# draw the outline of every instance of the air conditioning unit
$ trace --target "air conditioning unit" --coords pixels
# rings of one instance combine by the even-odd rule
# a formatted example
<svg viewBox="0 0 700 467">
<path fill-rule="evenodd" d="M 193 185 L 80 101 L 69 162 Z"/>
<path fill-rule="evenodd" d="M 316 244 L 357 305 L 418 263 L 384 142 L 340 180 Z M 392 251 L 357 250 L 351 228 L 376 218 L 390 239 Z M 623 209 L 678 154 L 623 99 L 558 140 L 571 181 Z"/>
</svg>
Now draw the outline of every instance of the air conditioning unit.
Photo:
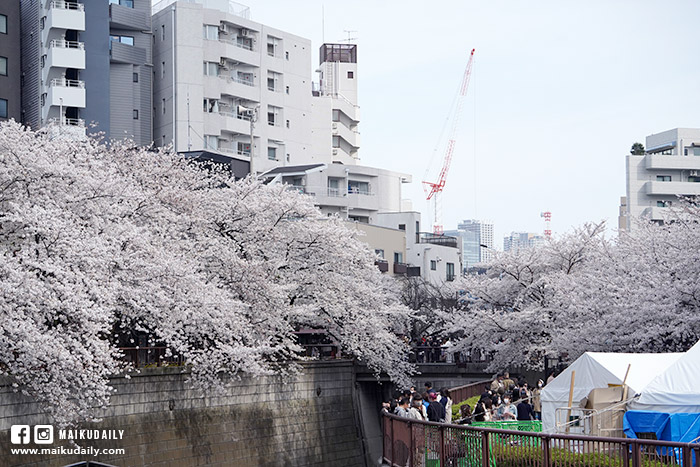
<svg viewBox="0 0 700 467">
<path fill-rule="evenodd" d="M 250 31 L 244 28 L 242 28 L 240 32 L 240 36 L 243 37 L 248 37 L 250 35 Z"/>
<path fill-rule="evenodd" d="M 689 173 L 690 176 L 698 176 L 698 171 L 696 170 L 691 170 Z"/>
<path fill-rule="evenodd" d="M 218 28 L 219 32 L 225 33 L 229 32 L 227 30 L 227 28 L 224 24 L 220 24 Z"/>
<path fill-rule="evenodd" d="M 338 153 L 338 149 L 334 148 L 333 150 L 332 148 L 332 153 L 333 155 L 337 155 Z"/>
<path fill-rule="evenodd" d="M 221 58 L 220 61 L 219 65 L 221 68 L 228 69 L 225 58 Z"/>
</svg>

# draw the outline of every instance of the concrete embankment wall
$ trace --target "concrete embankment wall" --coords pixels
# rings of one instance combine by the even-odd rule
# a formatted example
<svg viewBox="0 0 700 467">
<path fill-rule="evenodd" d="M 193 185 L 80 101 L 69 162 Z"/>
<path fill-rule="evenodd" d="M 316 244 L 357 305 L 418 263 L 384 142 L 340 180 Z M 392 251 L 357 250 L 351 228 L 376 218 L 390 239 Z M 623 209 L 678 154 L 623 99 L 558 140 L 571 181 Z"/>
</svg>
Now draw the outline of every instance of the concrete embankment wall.
<svg viewBox="0 0 700 467">
<path fill-rule="evenodd" d="M 359 428 L 352 362 L 335 361 L 305 363 L 303 375 L 289 379 L 274 377 L 248 378 L 233 382 L 219 395 L 204 395 L 187 387 L 182 368 L 160 368 L 146 369 L 129 379 L 113 379 L 113 385 L 117 390 L 108 409 L 103 413 L 101 422 L 80 426 L 91 429 L 124 430 L 123 440 L 79 441 L 80 446 L 85 448 L 112 449 L 124 448 L 125 454 L 121 455 L 12 455 L 10 448 L 74 448 L 65 441 L 56 441 L 51 445 L 11 445 L 9 428 L 13 425 L 31 425 L 51 423 L 40 407 L 28 398 L 13 392 L 11 387 L 0 382 L 0 466 L 14 465 L 59 466 L 90 460 L 121 466 L 166 465 L 170 467 L 199 465 L 304 466 L 355 466 L 366 465 Z"/>
</svg>

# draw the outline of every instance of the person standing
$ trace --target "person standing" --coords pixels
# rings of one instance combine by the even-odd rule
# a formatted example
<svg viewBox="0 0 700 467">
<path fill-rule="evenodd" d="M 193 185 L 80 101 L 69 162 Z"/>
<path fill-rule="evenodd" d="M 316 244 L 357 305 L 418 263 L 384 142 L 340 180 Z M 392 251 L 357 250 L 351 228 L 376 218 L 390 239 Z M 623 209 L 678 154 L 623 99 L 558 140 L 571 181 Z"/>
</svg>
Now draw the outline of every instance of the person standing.
<svg viewBox="0 0 700 467">
<path fill-rule="evenodd" d="M 440 389 L 440 393 L 441 397 L 439 401 L 445 409 L 445 423 L 452 423 L 452 407 L 453 403 L 450 397 L 450 393 L 448 389 L 444 387 Z"/>
<path fill-rule="evenodd" d="M 536 420 L 541 420 L 541 393 L 543 386 L 543 382 L 541 378 L 536 385 L 538 386 L 531 391 L 533 409 Z"/>
<path fill-rule="evenodd" d="M 427 408 L 428 420 L 435 422 L 444 422 L 445 416 L 445 408 L 437 400 L 437 394 L 434 392 L 429 393 L 430 402 Z"/>
</svg>

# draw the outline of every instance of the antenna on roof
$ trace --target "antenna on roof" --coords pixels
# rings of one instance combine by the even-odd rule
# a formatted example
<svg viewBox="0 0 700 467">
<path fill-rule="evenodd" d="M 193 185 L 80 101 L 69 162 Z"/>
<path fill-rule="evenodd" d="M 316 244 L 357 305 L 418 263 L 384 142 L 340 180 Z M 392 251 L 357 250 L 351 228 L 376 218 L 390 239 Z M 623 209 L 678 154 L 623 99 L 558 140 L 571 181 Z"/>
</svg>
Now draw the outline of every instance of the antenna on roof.
<svg viewBox="0 0 700 467">
<path fill-rule="evenodd" d="M 359 31 L 355 30 L 344 30 L 348 37 L 346 39 L 342 39 L 337 42 L 348 42 L 356 41 L 357 39 L 357 37 L 351 37 L 352 35 L 352 33 L 356 33 Z"/>
</svg>

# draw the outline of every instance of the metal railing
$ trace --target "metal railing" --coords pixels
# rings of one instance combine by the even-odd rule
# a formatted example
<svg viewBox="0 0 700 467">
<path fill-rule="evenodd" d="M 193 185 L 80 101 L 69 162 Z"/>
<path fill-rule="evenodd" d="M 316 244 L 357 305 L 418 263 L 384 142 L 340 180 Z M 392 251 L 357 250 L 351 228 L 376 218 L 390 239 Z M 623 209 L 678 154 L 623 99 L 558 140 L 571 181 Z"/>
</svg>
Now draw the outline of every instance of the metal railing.
<svg viewBox="0 0 700 467">
<path fill-rule="evenodd" d="M 84 50 L 84 43 L 76 41 L 70 41 L 58 39 L 50 40 L 49 48 L 62 48 L 77 49 Z"/>
<path fill-rule="evenodd" d="M 64 125 L 80 127 L 84 127 L 86 122 L 82 119 L 70 118 L 65 117 L 61 119 L 57 118 L 53 118 L 49 119 L 49 123 L 60 125 Z"/>
<path fill-rule="evenodd" d="M 62 78 L 56 78 L 51 80 L 50 85 L 52 87 L 66 87 L 85 88 L 85 82 L 81 80 L 74 80 Z"/>
<path fill-rule="evenodd" d="M 488 379 L 449 389 L 451 398 L 454 404 L 458 404 L 468 399 L 481 394 L 484 392 L 485 386 L 490 384 L 493 380 Z"/>
<path fill-rule="evenodd" d="M 185 364 L 186 360 L 182 355 L 173 355 L 169 353 L 167 347 L 120 347 L 119 350 L 124 354 L 124 360 L 136 368 L 147 367 L 152 366 L 156 367 L 165 366 L 181 366 Z"/>
<path fill-rule="evenodd" d="M 49 7 L 50 8 L 69 10 L 84 11 L 84 6 L 82 3 L 72 2 L 60 0 L 52 0 Z"/>
<path fill-rule="evenodd" d="M 239 41 L 229 39 L 219 38 L 218 40 L 221 42 L 238 47 L 239 48 L 250 51 L 253 51 L 253 47 L 254 46 L 243 43 L 237 42 Z"/>
<path fill-rule="evenodd" d="M 384 413 L 382 418 L 383 436 L 383 461 L 390 466 L 421 466 L 515 467 L 522 466 L 553 467 L 651 467 L 672 466 L 693 467 L 700 459 L 700 444 L 640 439 L 597 437 L 542 433 L 466 426 L 428 422 L 405 418 Z"/>
<path fill-rule="evenodd" d="M 231 112 L 227 111 L 219 110 L 218 113 L 223 116 L 240 119 L 241 120 L 250 121 L 250 116 L 249 116 L 235 112 Z"/>
<path fill-rule="evenodd" d="M 239 77 L 222 74 L 219 74 L 218 77 L 227 81 L 228 82 L 233 82 L 245 85 L 252 87 L 256 87 L 254 81 L 240 78 Z"/>
</svg>

